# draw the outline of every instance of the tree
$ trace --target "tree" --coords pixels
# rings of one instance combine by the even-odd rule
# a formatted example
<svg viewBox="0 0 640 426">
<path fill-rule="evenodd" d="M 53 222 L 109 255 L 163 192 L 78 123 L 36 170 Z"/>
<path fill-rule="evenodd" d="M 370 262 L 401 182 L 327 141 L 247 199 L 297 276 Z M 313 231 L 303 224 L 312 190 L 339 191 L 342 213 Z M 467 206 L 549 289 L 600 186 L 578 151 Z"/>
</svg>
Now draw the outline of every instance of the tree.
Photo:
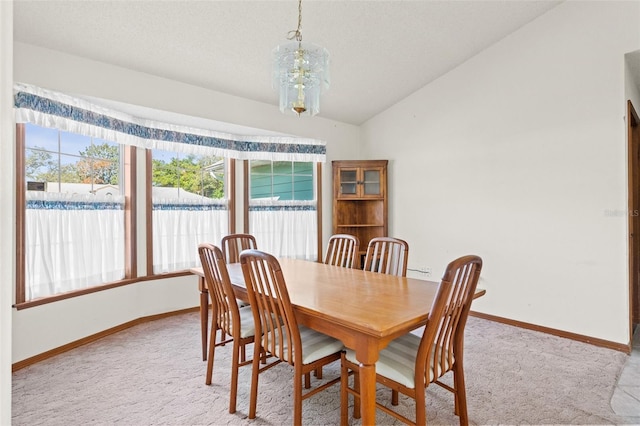
<svg viewBox="0 0 640 426">
<path fill-rule="evenodd" d="M 57 177 L 57 163 L 53 158 L 52 154 L 42 150 L 38 146 L 34 149 L 28 149 L 25 161 L 25 175 L 28 180 L 41 181 L 50 181 L 47 179 L 43 179 L 44 176 L 51 176 L 54 172 Z"/>
<path fill-rule="evenodd" d="M 92 144 L 85 150 L 79 153 L 83 158 L 77 162 L 76 167 L 80 181 L 84 183 L 105 184 L 117 185 L 119 174 L 119 159 L 120 155 L 119 146 L 106 143 L 97 145 Z"/>
<path fill-rule="evenodd" d="M 35 147 L 27 150 L 25 161 L 25 173 L 26 179 L 39 182 L 56 182 L 81 183 L 75 164 L 67 164 L 59 166 L 59 164 L 51 152 L 46 151 L 39 147 Z"/>
<path fill-rule="evenodd" d="M 47 182 L 85 183 L 119 185 L 119 164 L 120 152 L 118 146 L 107 143 L 97 145 L 91 145 L 84 150 L 79 152 L 81 158 L 74 163 L 59 165 L 57 153 L 49 152 L 40 147 L 35 147 L 27 150 L 25 161 L 25 174 L 28 180 Z"/>
<path fill-rule="evenodd" d="M 186 191 L 204 196 L 204 197 L 218 199 L 224 197 L 224 183 L 221 176 L 216 176 L 214 172 L 208 170 L 210 165 L 219 162 L 221 158 L 215 157 L 208 157 L 189 155 L 183 158 L 174 157 L 168 162 L 156 159 L 152 161 L 153 167 L 152 180 L 153 186 L 164 187 L 180 188 Z"/>
</svg>

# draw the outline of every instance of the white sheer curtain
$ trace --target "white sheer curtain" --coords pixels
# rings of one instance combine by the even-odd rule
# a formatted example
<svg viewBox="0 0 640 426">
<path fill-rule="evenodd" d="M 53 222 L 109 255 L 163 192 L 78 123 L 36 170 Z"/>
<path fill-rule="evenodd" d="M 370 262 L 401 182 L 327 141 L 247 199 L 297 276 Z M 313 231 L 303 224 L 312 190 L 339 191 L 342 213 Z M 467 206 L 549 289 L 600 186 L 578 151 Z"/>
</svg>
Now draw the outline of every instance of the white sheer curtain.
<svg viewBox="0 0 640 426">
<path fill-rule="evenodd" d="M 256 238 L 256 242 L 259 249 L 267 252 L 277 257 L 287 257 L 314 261 L 317 260 L 317 214 L 315 201 L 254 201 L 250 201 L 249 212 L 249 221 L 250 231 Z"/>
<path fill-rule="evenodd" d="M 154 200 L 152 216 L 153 240 L 153 269 L 156 274 L 188 269 L 200 265 L 197 248 L 200 243 L 207 242 L 219 245 L 222 237 L 228 233 L 229 225 L 228 221 L 229 213 L 226 201 L 217 201 L 165 200 Z"/>
<path fill-rule="evenodd" d="M 89 287 L 124 278 L 124 251 L 125 247 L 124 218 L 124 197 L 118 196 L 103 197 L 95 195 L 66 194 L 28 191 L 27 196 L 25 248 L 26 252 L 26 279 L 25 288 L 27 300 Z"/>
</svg>

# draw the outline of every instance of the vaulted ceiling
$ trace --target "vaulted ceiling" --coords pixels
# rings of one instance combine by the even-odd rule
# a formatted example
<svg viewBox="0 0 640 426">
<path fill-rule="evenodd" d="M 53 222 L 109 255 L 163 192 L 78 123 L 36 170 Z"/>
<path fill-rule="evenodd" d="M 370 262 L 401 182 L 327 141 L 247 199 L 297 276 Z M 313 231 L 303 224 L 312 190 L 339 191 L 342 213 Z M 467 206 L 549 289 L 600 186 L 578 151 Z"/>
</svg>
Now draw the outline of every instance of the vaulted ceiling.
<svg viewBox="0 0 640 426">
<path fill-rule="evenodd" d="M 297 27 L 298 4 L 296 0 L 277 1 L 163 0 L 106 1 L 94 0 L 15 0 L 14 5 L 14 40 L 60 51 L 115 65 L 262 102 L 277 105 L 277 92 L 271 87 L 271 52 L 275 46 L 286 41 L 287 33 Z M 322 99 L 320 116 L 358 125 L 424 86 L 562 2 L 545 0 L 404 1 L 304 0 L 302 4 L 302 40 L 326 47 L 331 55 L 331 86 Z"/>
</svg>

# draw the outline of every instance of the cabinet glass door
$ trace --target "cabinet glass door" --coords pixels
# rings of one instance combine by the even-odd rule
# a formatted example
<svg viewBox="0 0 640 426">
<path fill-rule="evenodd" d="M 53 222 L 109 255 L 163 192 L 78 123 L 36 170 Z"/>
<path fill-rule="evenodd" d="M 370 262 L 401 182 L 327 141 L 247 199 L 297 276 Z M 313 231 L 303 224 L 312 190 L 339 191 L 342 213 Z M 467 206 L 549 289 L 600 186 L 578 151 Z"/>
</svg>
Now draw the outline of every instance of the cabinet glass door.
<svg viewBox="0 0 640 426">
<path fill-rule="evenodd" d="M 380 170 L 364 170 L 364 195 L 381 195 L 380 178 Z"/>
<path fill-rule="evenodd" d="M 340 170 L 340 193 L 350 195 L 348 194 L 355 195 L 357 192 L 357 170 Z"/>
</svg>

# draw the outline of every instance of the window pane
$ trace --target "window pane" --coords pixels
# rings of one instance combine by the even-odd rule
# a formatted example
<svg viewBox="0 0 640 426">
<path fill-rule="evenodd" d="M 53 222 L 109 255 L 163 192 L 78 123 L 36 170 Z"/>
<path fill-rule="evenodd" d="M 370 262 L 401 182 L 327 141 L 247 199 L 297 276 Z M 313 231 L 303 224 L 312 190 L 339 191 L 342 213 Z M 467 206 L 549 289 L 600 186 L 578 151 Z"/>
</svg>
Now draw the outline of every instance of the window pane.
<svg viewBox="0 0 640 426">
<path fill-rule="evenodd" d="M 225 160 L 219 157 L 208 156 L 201 158 L 200 168 L 197 171 L 197 189 L 202 196 L 209 198 L 220 199 L 224 198 Z"/>
<path fill-rule="evenodd" d="M 277 161 L 273 162 L 252 160 L 250 164 L 250 183 L 251 199 L 272 198 L 283 201 L 296 200 L 314 200 L 314 182 L 313 178 L 314 162 L 299 162 Z"/>
<path fill-rule="evenodd" d="M 225 199 L 225 161 L 222 157 L 187 155 L 168 151 L 154 150 L 152 154 L 152 176 L 153 196 L 163 198 L 197 198 L 204 197 L 214 199 Z M 159 188 L 173 188 L 171 190 Z"/>
<path fill-rule="evenodd" d="M 291 175 L 292 171 L 292 162 L 280 161 L 274 161 L 273 164 L 273 173 L 276 174 L 282 174 Z"/>
<path fill-rule="evenodd" d="M 120 167 L 121 148 L 118 144 L 53 129 L 46 129 L 31 125 L 25 125 L 25 164 L 24 173 L 27 184 L 24 230 L 25 294 L 26 300 L 77 290 L 119 280 L 125 277 L 125 228 L 124 197 L 119 197 Z"/>
<path fill-rule="evenodd" d="M 91 147 L 87 149 L 87 151 L 80 154 L 85 156 L 89 156 L 98 159 L 114 160 L 118 158 L 119 151 L 119 147 L 116 143 L 99 139 L 94 139 Z"/>
<path fill-rule="evenodd" d="M 250 195 L 251 199 L 271 198 L 273 196 L 272 179 L 272 162 L 263 160 L 252 160 L 250 163 Z"/>
<path fill-rule="evenodd" d="M 273 196 L 278 198 L 280 200 L 293 200 L 293 179 L 292 175 L 273 175 Z"/>
<path fill-rule="evenodd" d="M 294 162 L 282 161 L 268 162 L 251 160 L 250 165 L 250 186 L 251 200 L 249 204 L 249 230 L 255 235 L 260 248 L 278 256 L 313 260 L 317 259 L 317 234 L 318 230 L 315 197 L 314 178 L 315 162 Z"/>
<path fill-rule="evenodd" d="M 87 149 L 91 144 L 92 142 L 90 137 L 61 131 L 60 134 L 60 152 L 68 154 L 82 155 L 81 153 Z"/>
<path fill-rule="evenodd" d="M 91 184 L 91 169 L 90 162 L 86 160 L 82 161 L 81 157 L 62 154 L 58 156 L 60 164 L 59 170 L 59 174 L 54 181 L 58 181 L 64 183 L 78 183 Z M 68 192 L 67 190 L 62 192 Z"/>
<path fill-rule="evenodd" d="M 25 177 L 28 183 L 30 181 L 44 182 L 57 180 L 58 168 L 57 154 L 51 152 L 38 149 L 27 149 L 25 151 Z"/>
<path fill-rule="evenodd" d="M 294 200 L 314 200 L 313 176 L 294 176 Z"/>
<path fill-rule="evenodd" d="M 27 137 L 25 141 L 26 148 L 39 148 L 54 152 L 58 152 L 58 130 L 40 127 L 27 123 L 26 126 L 26 133 Z"/>
<path fill-rule="evenodd" d="M 119 163 L 115 158 L 111 160 L 87 157 L 78 158 L 75 165 L 80 182 L 93 185 L 110 185 L 117 186 L 119 182 L 118 176 L 119 174 Z M 116 150 L 112 156 L 117 157 L 118 153 Z M 107 155 L 107 152 L 103 152 L 99 155 Z"/>
<path fill-rule="evenodd" d="M 199 265 L 197 246 L 204 241 L 218 241 L 229 232 L 229 215 L 228 206 L 225 196 L 225 182 L 226 162 L 224 158 L 212 156 L 192 155 L 167 151 L 153 150 L 152 155 L 152 228 L 151 237 L 152 241 L 153 273 L 163 273 L 184 270 Z"/>
<path fill-rule="evenodd" d="M 295 174 L 294 179 L 294 194 L 293 196 L 295 200 L 314 200 L 313 173 L 313 163 L 309 162 L 296 162 L 294 165 L 294 170 Z"/>
<path fill-rule="evenodd" d="M 251 160 L 251 174 L 262 173 L 271 174 L 271 168 L 272 164 L 271 161 L 265 160 Z"/>
<path fill-rule="evenodd" d="M 304 174 L 312 176 L 313 174 L 313 163 L 311 162 L 294 162 L 293 165 L 295 174 Z"/>
<path fill-rule="evenodd" d="M 154 196 L 156 192 L 156 187 L 177 187 L 178 176 L 177 159 L 177 153 L 155 150 L 152 153 L 152 185 L 154 188 Z"/>
<path fill-rule="evenodd" d="M 251 199 L 268 198 L 272 197 L 271 175 L 251 174 L 250 182 L 251 194 Z"/>
<path fill-rule="evenodd" d="M 117 191 L 120 183 L 120 158 L 121 148 L 117 143 L 64 132 L 59 132 L 55 129 L 46 129 L 30 124 L 26 126 L 25 145 L 35 147 L 25 149 L 25 177 L 29 189 L 51 192 L 62 192 L 74 194 L 98 194 L 97 189 L 108 187 Z M 39 182 L 45 185 L 33 185 L 29 186 L 29 182 Z M 39 146 L 46 146 L 46 149 L 34 148 Z M 60 139 L 60 150 L 58 150 L 58 139 Z"/>
</svg>

